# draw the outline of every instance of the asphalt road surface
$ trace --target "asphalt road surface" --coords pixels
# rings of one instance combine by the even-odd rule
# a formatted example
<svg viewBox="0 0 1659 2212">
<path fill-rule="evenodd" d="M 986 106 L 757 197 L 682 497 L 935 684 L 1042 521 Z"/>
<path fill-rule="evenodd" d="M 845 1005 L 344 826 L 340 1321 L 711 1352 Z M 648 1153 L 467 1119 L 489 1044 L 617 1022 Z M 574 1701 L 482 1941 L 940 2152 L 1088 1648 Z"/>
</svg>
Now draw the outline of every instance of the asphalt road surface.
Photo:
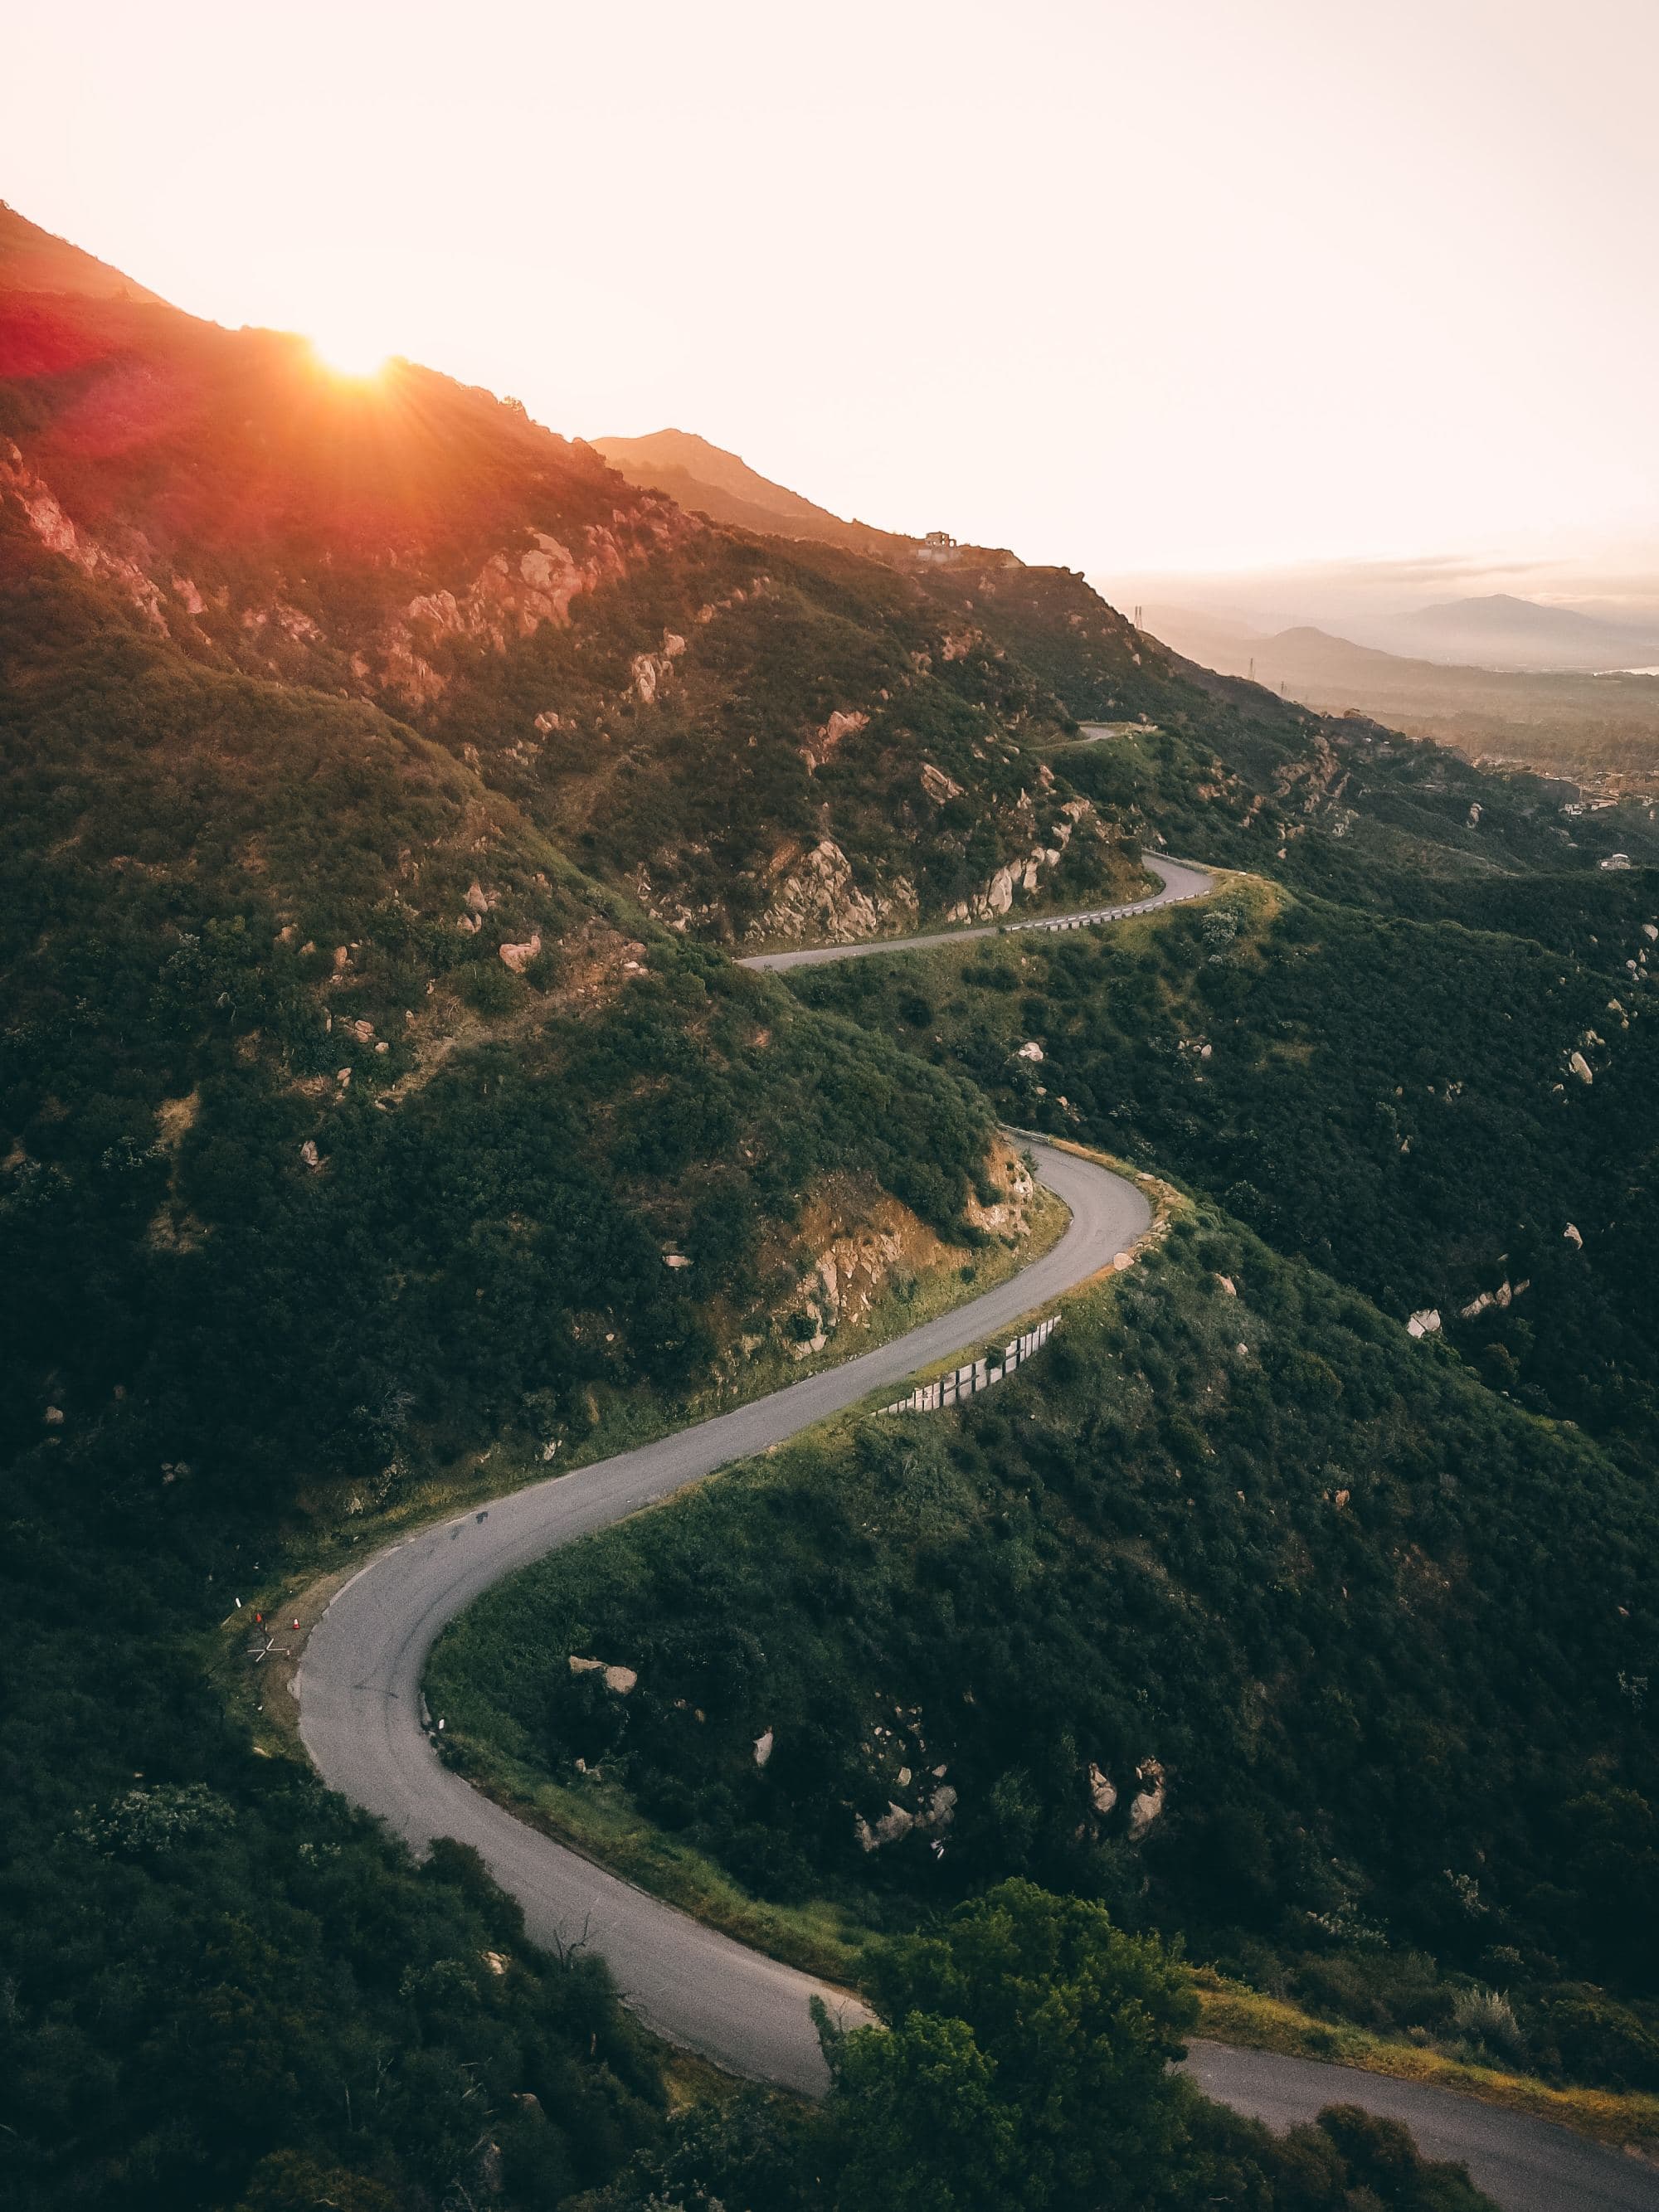
<svg viewBox="0 0 1659 2212">
<path fill-rule="evenodd" d="M 1149 1224 L 1148 1204 L 1131 1183 L 1091 1163 L 1030 1139 L 1040 1176 L 1070 1207 L 1071 1221 L 1054 1247 L 1003 1285 L 881 1347 L 653 1443 L 516 1492 L 408 1538 L 374 1558 L 335 1597 L 311 1636 L 295 1684 L 304 1744 L 325 1783 L 382 1820 L 417 1851 L 441 1835 L 471 1844 L 525 1912 L 529 1936 L 546 1948 L 581 1942 L 605 1957 L 623 2000 L 653 2030 L 734 2073 L 816 2094 L 827 2078 L 808 2003 L 816 1994 L 845 2026 L 869 2017 L 856 1999 L 711 1929 L 517 1820 L 441 1765 L 423 1711 L 421 1678 L 442 1627 L 494 1583 L 561 1545 L 599 1530 L 934 1364 L 988 1342 L 1111 1263 Z M 1207 2094 L 1281 2128 L 1344 2100 L 1407 2122 L 1428 2155 L 1461 2160 L 1506 2212 L 1659 2212 L 1659 2172 L 1553 2126 L 1420 2085 L 1273 2054 L 1196 2043 L 1188 2068 Z M 1132 906 L 943 933 L 946 939 L 1106 921 L 1203 894 L 1210 878 L 1186 863 L 1147 860 L 1161 892 Z M 748 965 L 775 969 L 940 942 L 927 936 L 760 957 Z"/>
<path fill-rule="evenodd" d="M 1424 2156 L 1465 2163 L 1475 2184 L 1508 2212 L 1650 2212 L 1659 2204 L 1659 2169 L 1642 2160 L 1600 2147 L 1557 2126 L 1443 2090 L 1296 2057 L 1194 2041 L 1186 2069 L 1207 2094 L 1279 2130 L 1311 2120 L 1327 2106 L 1348 2102 L 1408 2124 Z"/>
<path fill-rule="evenodd" d="M 1130 903 L 1091 908 L 1070 914 L 1030 918 L 1006 918 L 988 923 L 894 939 L 872 939 L 841 945 L 811 947 L 747 957 L 740 964 L 757 969 L 778 970 L 822 964 L 856 957 L 902 951 L 1012 932 L 1070 930 L 1115 921 L 1205 895 L 1212 880 L 1206 870 L 1167 858 L 1142 854 L 1142 864 L 1147 872 L 1160 879 L 1161 888 L 1155 895 Z"/>
<path fill-rule="evenodd" d="M 849 2024 L 866 2016 L 854 2001 L 704 1926 L 521 1824 L 441 1765 L 422 1720 L 422 1680 L 428 1655 L 446 1623 L 493 1583 L 562 1544 L 595 1531 L 951 1355 L 1006 1336 L 1013 1324 L 1109 1265 L 1150 1224 L 1150 1206 L 1134 1186 L 1093 1164 L 1030 1139 L 1042 1181 L 1068 1205 L 1072 1219 L 1054 1246 L 1006 1282 L 900 1338 L 757 1401 L 650 1444 L 515 1492 L 408 1538 L 376 1557 L 337 1595 L 311 1635 L 296 1681 L 302 1739 L 324 1781 L 384 1820 L 418 1851 L 434 1837 L 449 1836 L 476 1847 L 499 1883 L 523 1905 L 530 1935 L 544 1945 L 583 1940 L 605 1958 L 624 2000 L 655 2030 L 733 2071 L 811 2091 L 824 2087 L 825 2069 L 807 2005 L 816 1993 Z"/>
</svg>

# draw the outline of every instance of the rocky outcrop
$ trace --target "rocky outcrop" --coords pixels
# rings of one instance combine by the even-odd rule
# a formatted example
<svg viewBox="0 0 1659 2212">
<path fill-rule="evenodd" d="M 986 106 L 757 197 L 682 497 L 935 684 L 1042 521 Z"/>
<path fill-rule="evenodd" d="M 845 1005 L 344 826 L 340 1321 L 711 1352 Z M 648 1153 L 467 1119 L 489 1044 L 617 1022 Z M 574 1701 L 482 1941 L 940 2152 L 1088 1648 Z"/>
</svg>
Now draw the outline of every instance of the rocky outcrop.
<svg viewBox="0 0 1659 2212">
<path fill-rule="evenodd" d="M 866 712 L 837 710 L 831 713 L 826 723 L 811 733 L 799 748 L 810 770 L 813 771 L 833 755 L 844 738 L 868 726 L 870 717 Z"/>
<path fill-rule="evenodd" d="M 1167 1795 L 1166 1776 L 1159 1762 L 1156 1759 L 1146 1760 L 1137 1770 L 1137 1778 L 1143 1786 L 1130 1802 L 1127 1832 L 1129 1842 L 1140 1842 L 1164 1809 Z"/>
<path fill-rule="evenodd" d="M 89 578 L 112 583 L 161 635 L 172 635 L 159 587 L 137 561 L 114 551 L 72 522 L 46 482 L 28 466 L 19 447 L 9 440 L 0 440 L 0 495 L 15 501 L 30 530 L 46 549 L 67 559 Z M 201 599 L 193 585 L 188 585 L 189 598 L 181 591 L 179 595 L 191 612 L 200 611 Z"/>
<path fill-rule="evenodd" d="M 994 922 L 1010 911 L 1018 896 L 1030 897 L 1042 890 L 1044 878 L 1057 868 L 1075 833 L 1103 839 L 1107 834 L 1090 800 L 1073 798 L 1055 811 L 1046 831 L 1048 842 L 1034 842 L 1024 857 L 998 869 L 981 889 L 953 904 L 945 916 L 948 923 Z M 1018 813 L 1035 824 L 1036 816 L 1030 799 L 1023 797 Z"/>
<path fill-rule="evenodd" d="M 799 1361 L 822 1351 L 836 1331 L 860 1327 L 895 1283 L 961 1264 L 966 1248 L 946 1244 L 892 1196 L 848 1180 L 819 1192 L 802 1212 L 799 1236 L 808 1262 L 791 1295 L 774 1309 L 792 1357 Z M 970 1191 L 963 1210 L 969 1225 L 988 1236 L 1020 1237 L 1025 1231 L 1035 1185 L 1026 1167 L 1012 1148 L 1000 1142 L 987 1164 L 988 1196 Z"/>
<path fill-rule="evenodd" d="M 872 1825 L 860 1814 L 854 1814 L 854 1833 L 862 1850 L 867 1854 L 914 1832 L 932 1833 L 938 1838 L 952 1823 L 958 1795 L 951 1785 L 940 1782 L 929 1796 L 927 1803 L 915 1812 L 890 1799 L 886 1811 Z"/>
<path fill-rule="evenodd" d="M 931 763 L 924 763 L 920 770 L 920 778 L 925 794 L 937 805 L 942 805 L 963 795 L 963 787 Z"/>
<path fill-rule="evenodd" d="M 851 863 L 835 841 L 826 837 L 805 852 L 793 842 L 781 849 L 768 871 L 769 904 L 746 933 L 753 944 L 799 943 L 823 939 L 853 939 L 898 932 L 916 919 L 919 902 L 906 878 L 896 878 L 887 896 L 868 895 L 857 885 Z"/>
<path fill-rule="evenodd" d="M 527 528 L 517 547 L 493 553 L 464 593 L 441 589 L 417 593 L 383 629 L 375 655 L 357 657 L 353 665 L 362 681 L 371 676 L 376 657 L 385 686 L 421 703 L 441 696 L 447 683 L 429 656 L 443 642 L 459 641 L 500 653 L 513 638 L 531 636 L 544 623 L 566 625 L 574 598 L 623 578 L 641 561 L 702 529 L 697 519 L 658 504 L 630 515 L 617 511 L 610 525 L 586 525 L 576 550 L 543 529 Z M 663 671 L 684 647 L 684 641 L 665 635 L 661 653 L 638 656 L 632 673 L 641 697 L 654 696 Z M 640 662 L 652 664 L 642 689 Z"/>
<path fill-rule="evenodd" d="M 1088 1770 L 1088 1784 L 1091 1805 L 1096 1814 L 1103 1817 L 1110 1814 L 1117 1803 L 1118 1793 L 1115 1785 L 1097 1763 L 1091 1762 Z"/>
<path fill-rule="evenodd" d="M 641 704 L 653 704 L 671 673 L 674 661 L 686 651 L 686 639 L 665 629 L 660 652 L 636 653 L 630 665 L 631 690 Z"/>
<path fill-rule="evenodd" d="M 503 963 L 515 975 L 522 975 L 526 968 L 539 954 L 542 949 L 541 933 L 538 931 L 526 941 L 517 943 L 503 943 L 499 949 L 499 956 Z"/>
<path fill-rule="evenodd" d="M 616 1694 L 625 1696 L 630 1693 L 637 1685 L 638 1674 L 636 1670 L 621 1664 L 606 1662 L 597 1658 L 573 1655 L 568 1656 L 568 1668 L 573 1675 L 599 1672 L 602 1674 L 606 1688 Z"/>
</svg>

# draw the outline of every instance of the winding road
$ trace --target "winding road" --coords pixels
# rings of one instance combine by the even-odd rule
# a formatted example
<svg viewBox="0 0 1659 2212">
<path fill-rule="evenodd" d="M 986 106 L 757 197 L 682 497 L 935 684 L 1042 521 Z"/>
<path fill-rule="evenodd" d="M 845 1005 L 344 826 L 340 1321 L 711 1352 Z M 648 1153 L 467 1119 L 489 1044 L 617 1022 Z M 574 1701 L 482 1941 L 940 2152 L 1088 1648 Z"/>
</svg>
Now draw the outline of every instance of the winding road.
<svg viewBox="0 0 1659 2212">
<path fill-rule="evenodd" d="M 1049 1251 L 1000 1285 L 891 1342 L 659 1441 L 509 1494 L 410 1537 L 378 1555 L 337 1594 L 311 1634 L 295 1682 L 304 1744 L 325 1781 L 385 1821 L 417 1850 L 441 1835 L 475 1846 L 499 1883 L 523 1905 L 530 1935 L 544 1945 L 581 1936 L 605 1958 L 627 2003 L 655 2030 L 734 2072 L 818 2091 L 828 2077 L 807 2005 L 816 1994 L 849 2024 L 866 2016 L 854 2000 L 712 1929 L 532 1830 L 473 1790 L 441 1762 L 422 1721 L 422 1674 L 433 1644 L 447 1623 L 491 1584 L 560 1545 L 597 1531 L 735 1461 L 750 1456 L 961 1350 L 1008 1333 L 1013 1322 L 1109 1266 L 1150 1224 L 1150 1206 L 1133 1184 L 1080 1158 L 1033 1141 L 1041 1178 L 1070 1207 L 1071 1222 Z"/>
<path fill-rule="evenodd" d="M 874 938 L 841 945 L 804 948 L 749 957 L 738 964 L 759 969 L 781 970 L 829 963 L 862 956 L 932 949 L 961 941 L 1012 932 L 1069 931 L 1119 920 L 1206 895 L 1213 881 L 1208 871 L 1165 856 L 1142 854 L 1142 867 L 1161 882 L 1158 893 L 1134 902 L 1029 918 L 1010 916 L 980 924 L 897 938 Z"/>
<path fill-rule="evenodd" d="M 1132 1183 L 1079 1157 L 1029 1139 L 1041 1180 L 1066 1204 L 1072 1218 L 1055 1245 L 1006 1282 L 888 1344 L 654 1443 L 507 1495 L 406 1538 L 378 1554 L 337 1593 L 310 1636 L 295 1684 L 303 1743 L 323 1779 L 419 1850 L 441 1836 L 469 1844 L 524 1911 L 528 1935 L 546 1948 L 582 1941 L 605 1958 L 624 2001 L 651 2028 L 732 2072 L 815 2094 L 827 2074 L 808 2004 L 816 1995 L 845 2026 L 869 2018 L 856 1999 L 712 1929 L 529 1827 L 472 1789 L 440 1761 L 424 1717 L 422 1682 L 427 1659 L 443 1626 L 492 1584 L 561 1545 L 596 1532 L 736 1461 L 755 1455 L 930 1365 L 994 1338 L 1110 1265 L 1150 1224 L 1150 1206 Z M 1333 2101 L 1351 2100 L 1407 2120 L 1433 2154 L 1466 2159 L 1481 2185 L 1513 2212 L 1576 2206 L 1659 2212 L 1659 2175 L 1557 2129 L 1409 2083 L 1266 2054 L 1197 2045 L 1189 2064 L 1208 2093 L 1282 2125 Z M 1161 858 L 1146 864 L 1163 882 L 1156 897 L 1076 916 L 1008 921 L 924 937 L 758 957 L 745 964 L 774 969 L 1019 929 L 1078 927 L 1202 895 L 1211 881 L 1202 870 Z"/>
</svg>

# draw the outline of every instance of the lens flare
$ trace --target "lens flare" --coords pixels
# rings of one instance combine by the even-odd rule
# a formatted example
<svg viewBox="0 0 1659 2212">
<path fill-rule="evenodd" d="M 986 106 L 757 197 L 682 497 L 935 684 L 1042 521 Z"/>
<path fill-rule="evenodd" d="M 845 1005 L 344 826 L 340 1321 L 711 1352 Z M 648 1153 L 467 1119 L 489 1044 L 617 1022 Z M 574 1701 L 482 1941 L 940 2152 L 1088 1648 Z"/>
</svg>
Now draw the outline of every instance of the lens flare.
<svg viewBox="0 0 1659 2212">
<path fill-rule="evenodd" d="M 377 377 L 385 368 L 390 356 L 385 346 L 361 334 L 343 329 L 337 331 L 311 333 L 311 345 L 320 363 L 335 375 L 353 380 L 366 381 Z"/>
</svg>

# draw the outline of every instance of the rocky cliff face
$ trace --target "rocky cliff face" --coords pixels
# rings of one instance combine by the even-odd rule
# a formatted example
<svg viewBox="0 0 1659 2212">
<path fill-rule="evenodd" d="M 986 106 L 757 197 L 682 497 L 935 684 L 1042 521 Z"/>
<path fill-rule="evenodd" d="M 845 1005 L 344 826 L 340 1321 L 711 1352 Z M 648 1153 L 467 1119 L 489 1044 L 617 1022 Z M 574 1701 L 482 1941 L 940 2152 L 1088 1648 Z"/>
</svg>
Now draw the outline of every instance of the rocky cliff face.
<svg viewBox="0 0 1659 2212">
<path fill-rule="evenodd" d="M 902 875 L 894 878 L 890 895 L 869 895 L 858 886 L 851 863 L 836 842 L 826 837 L 804 853 L 793 842 L 780 848 L 768 873 L 769 903 L 747 931 L 747 941 L 757 946 L 851 941 L 884 934 L 898 934 L 918 920 L 919 907 L 915 888 Z"/>
</svg>

